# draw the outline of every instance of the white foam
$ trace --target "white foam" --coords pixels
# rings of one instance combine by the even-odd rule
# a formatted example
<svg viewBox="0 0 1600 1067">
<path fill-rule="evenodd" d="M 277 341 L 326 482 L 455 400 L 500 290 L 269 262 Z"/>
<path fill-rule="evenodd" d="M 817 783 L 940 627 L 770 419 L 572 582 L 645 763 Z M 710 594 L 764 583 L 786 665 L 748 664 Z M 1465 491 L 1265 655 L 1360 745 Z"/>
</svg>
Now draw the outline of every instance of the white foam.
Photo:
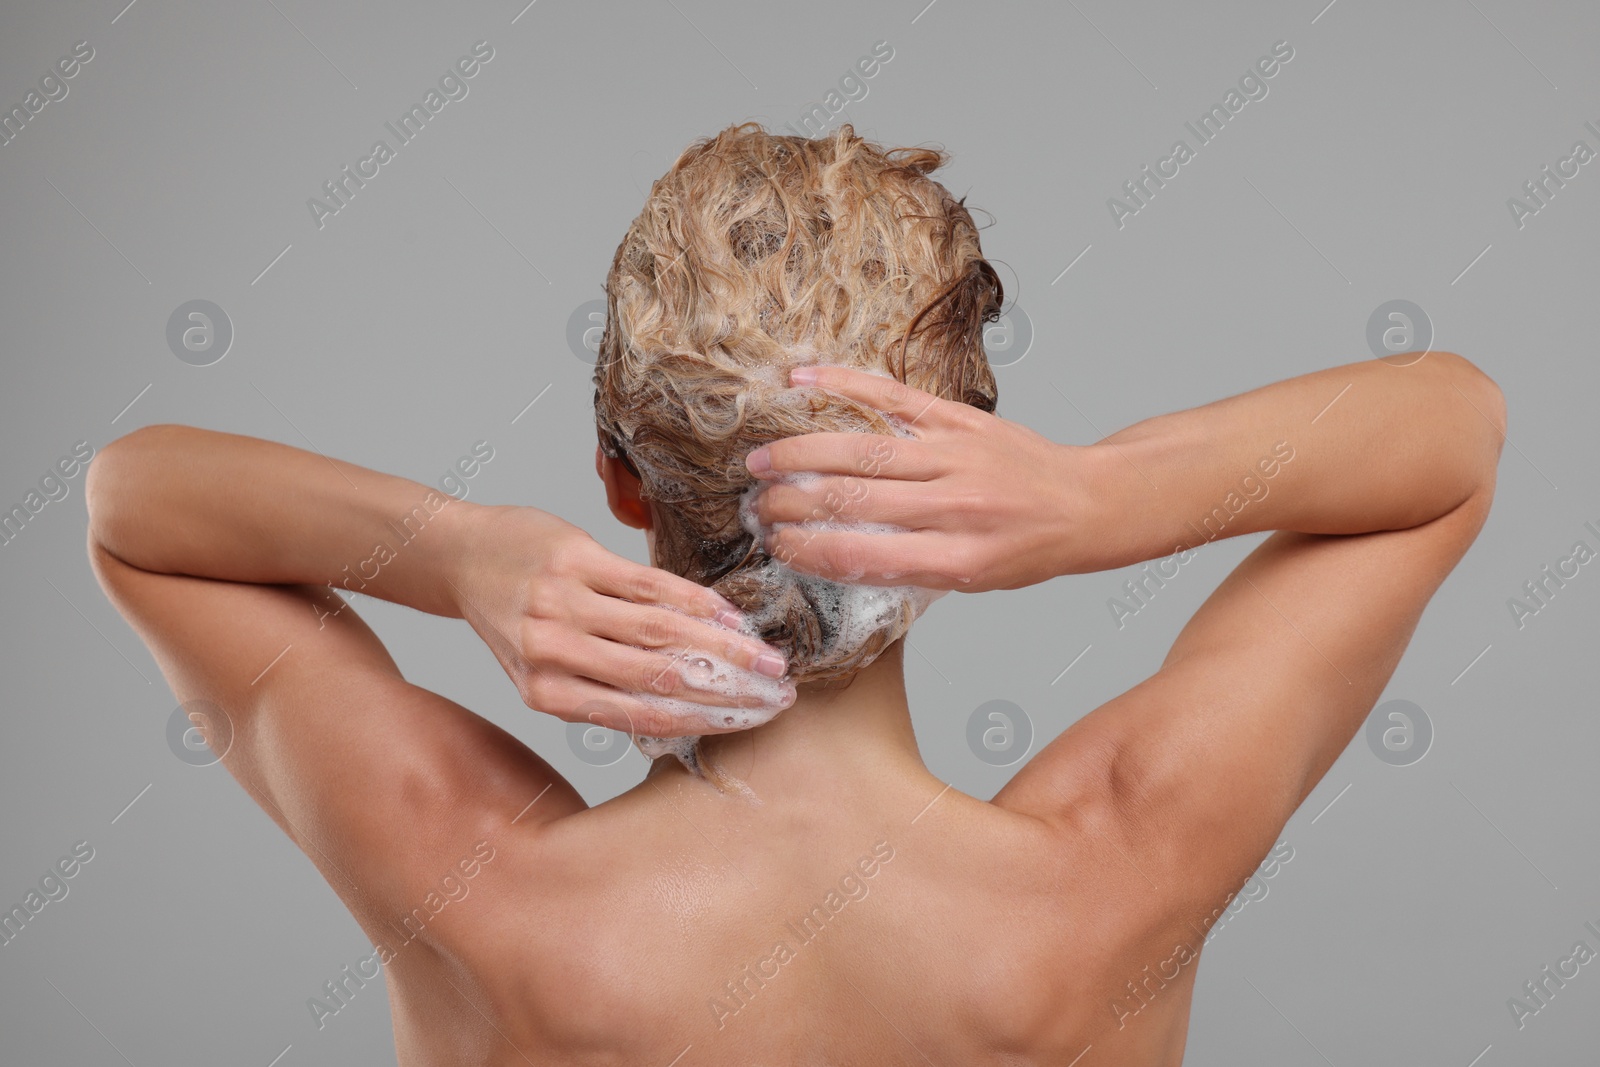
<svg viewBox="0 0 1600 1067">
<path fill-rule="evenodd" d="M 759 701 L 759 705 L 750 707 L 717 707 L 682 698 L 642 692 L 630 693 L 641 702 L 681 718 L 698 719 L 715 733 L 728 729 L 747 729 L 768 722 L 787 706 L 789 685 L 785 678 L 771 678 L 739 666 L 712 651 L 690 648 L 678 654 L 674 661 L 681 678 L 687 687 L 752 704 Z M 739 633 L 759 640 L 759 630 L 747 616 L 742 627 L 734 629 L 712 619 L 696 619 L 701 623 L 729 633 Z M 663 605 L 674 611 L 680 610 L 669 605 Z"/>
<path fill-rule="evenodd" d="M 766 487 L 775 482 L 804 489 L 812 487 L 824 477 L 817 472 L 802 471 L 783 474 L 773 479 L 755 483 L 742 493 L 739 514 L 741 526 L 747 533 L 760 539 L 767 530 L 791 526 L 816 530 L 837 530 L 877 534 L 904 533 L 906 529 L 893 524 L 841 519 L 836 515 L 810 518 L 799 522 L 781 523 L 764 526 L 756 515 L 757 498 Z M 850 581 L 857 581 L 863 575 L 844 576 Z M 855 481 L 864 480 L 856 476 Z"/>
<path fill-rule="evenodd" d="M 861 574 L 845 575 L 842 582 L 796 571 L 778 560 L 770 559 L 746 573 L 757 581 L 763 592 L 762 602 L 776 610 L 782 589 L 797 585 L 817 610 L 822 631 L 829 636 L 823 655 L 862 647 L 876 632 L 894 627 L 896 640 L 927 607 L 946 592 L 907 585 L 884 586 L 860 584 Z M 702 722 L 719 732 L 760 726 L 779 714 L 786 679 L 770 679 L 736 667 L 715 655 L 694 651 L 684 669 L 685 681 L 695 688 L 734 697 L 760 697 L 761 707 L 713 707 L 677 698 L 641 693 L 630 694 L 651 706 Z M 810 405 L 813 386 L 788 386 L 787 373 L 776 362 L 738 368 L 749 383 L 747 399 L 752 403 L 776 403 L 803 408 Z M 662 738 L 635 736 L 639 749 L 651 759 L 671 753 L 696 775 L 707 776 L 697 760 L 697 736 Z M 896 525 L 843 520 L 836 515 L 789 525 L 881 535 L 907 532 Z M 650 464 L 634 456 L 654 495 L 665 500 L 685 498 L 688 488 L 666 481 Z M 760 539 L 766 532 L 754 513 L 755 498 L 767 483 L 757 482 L 742 495 L 739 516 L 742 529 Z M 792 349 L 801 364 L 825 365 L 838 362 L 804 344 Z M 822 475 L 801 471 L 777 479 L 802 488 L 815 484 Z M 747 615 L 742 632 L 758 639 L 765 620 L 760 609 Z M 884 415 L 893 434 L 906 439 L 915 437 L 909 425 L 893 415 Z M 867 372 L 893 379 L 887 370 L 872 369 Z"/>
<path fill-rule="evenodd" d="M 763 590 L 762 604 L 777 606 L 784 585 L 797 585 L 818 613 L 821 631 L 829 637 L 822 654 L 862 647 L 878 631 L 896 627 L 900 637 L 931 603 L 948 592 L 909 585 L 881 586 L 837 581 L 801 572 L 771 557 L 748 573 Z M 718 732 L 747 729 L 770 722 L 783 708 L 780 702 L 786 682 L 746 671 L 713 654 L 694 650 L 681 664 L 683 679 L 692 687 L 733 697 L 761 697 L 763 705 L 755 708 L 713 707 L 678 698 L 642 693 L 631 694 L 646 704 L 686 718 L 697 718 Z M 697 757 L 698 736 L 667 738 L 635 736 L 635 743 L 649 759 L 672 754 L 696 775 L 707 776 Z M 796 525 L 876 534 L 905 533 L 903 528 L 890 524 L 828 519 Z M 740 508 L 741 527 L 758 539 L 766 532 L 754 512 L 755 498 L 764 485 L 760 482 L 744 492 Z M 759 609 L 747 615 L 741 632 L 758 638 L 763 620 Z M 800 486 L 813 484 L 819 475 L 799 472 L 779 479 Z"/>
<path fill-rule="evenodd" d="M 696 736 L 661 738 L 642 735 L 634 735 L 634 742 L 644 755 L 652 760 L 666 754 L 675 755 L 687 766 L 694 770 L 693 753 L 700 737 Z"/>
<path fill-rule="evenodd" d="M 749 702 L 752 697 L 762 702 L 754 707 L 716 707 L 681 698 L 641 692 L 629 693 L 639 701 L 680 718 L 698 720 L 710 733 L 754 728 L 772 720 L 792 702 L 792 688 L 785 678 L 775 679 L 746 670 L 713 653 L 690 648 L 676 661 L 682 680 L 691 688 Z M 697 756 L 698 734 L 667 738 L 635 734 L 633 740 L 642 753 L 652 760 L 666 754 L 674 755 L 692 772 L 701 777 L 708 777 Z M 758 638 L 758 630 L 748 617 L 738 631 L 713 620 L 698 620 L 717 628 Z M 709 777 L 721 788 L 749 792 L 747 787 L 726 775 L 714 774 Z"/>
<path fill-rule="evenodd" d="M 754 571 L 763 588 L 774 589 L 783 584 L 796 584 L 816 608 L 823 632 L 831 635 L 824 652 L 863 646 L 874 633 L 896 624 L 908 603 L 913 609 L 905 627 L 946 591 L 907 585 L 893 586 L 861 584 L 862 572 L 844 575 L 841 581 L 801 572 L 778 560 L 770 558 Z M 791 525 L 799 529 L 855 532 L 876 535 L 904 533 L 906 529 L 892 524 L 825 518 L 763 526 L 755 512 L 756 499 L 767 483 L 758 483 L 746 490 L 741 499 L 740 518 L 742 529 L 759 539 L 769 530 Z M 813 485 L 822 477 L 809 471 L 782 475 L 776 481 L 803 488 Z"/>
<path fill-rule="evenodd" d="M 773 679 L 741 668 L 709 652 L 691 650 L 677 665 L 687 687 L 731 698 L 753 698 L 761 701 L 757 707 L 720 707 L 701 704 L 691 700 L 648 693 L 632 694 L 643 703 L 685 719 L 697 719 L 714 732 L 730 729 L 748 729 L 771 720 L 785 707 L 786 683 L 783 679 Z"/>
<path fill-rule="evenodd" d="M 702 759 L 697 744 L 699 737 L 663 738 L 637 736 L 633 739 L 642 752 L 652 760 L 667 754 L 674 755 L 691 773 L 712 783 L 721 793 L 738 795 L 751 804 L 759 806 L 763 803 L 753 789 L 745 782 L 707 759 Z"/>
</svg>

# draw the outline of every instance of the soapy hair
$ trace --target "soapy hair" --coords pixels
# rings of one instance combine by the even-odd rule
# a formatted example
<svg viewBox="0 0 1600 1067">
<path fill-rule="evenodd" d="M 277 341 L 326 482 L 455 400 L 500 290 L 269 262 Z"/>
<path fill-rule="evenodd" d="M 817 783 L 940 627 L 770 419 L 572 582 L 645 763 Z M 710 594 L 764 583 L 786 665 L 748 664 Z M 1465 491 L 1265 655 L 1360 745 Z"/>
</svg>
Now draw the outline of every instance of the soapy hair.
<svg viewBox="0 0 1600 1067">
<path fill-rule="evenodd" d="M 596 420 L 603 452 L 621 459 L 642 481 L 641 497 L 654 502 L 656 565 L 714 588 L 751 618 L 758 637 L 786 653 L 793 682 L 850 677 L 901 637 L 927 602 L 907 589 L 852 587 L 800 574 L 767 556 L 746 510 L 755 481 L 744 466 L 748 452 L 783 437 L 825 431 L 907 435 L 907 430 L 875 410 L 818 389 L 787 387 L 790 367 L 815 363 L 840 364 L 884 373 L 942 398 L 994 411 L 998 392 L 982 343 L 982 329 L 1000 315 L 1003 292 L 965 205 L 928 175 L 948 160 L 944 152 L 927 147 L 884 149 L 857 136 L 849 123 L 822 139 L 773 134 L 748 122 L 693 143 L 658 181 L 617 249 L 605 286 L 607 315 L 594 376 Z"/>
</svg>

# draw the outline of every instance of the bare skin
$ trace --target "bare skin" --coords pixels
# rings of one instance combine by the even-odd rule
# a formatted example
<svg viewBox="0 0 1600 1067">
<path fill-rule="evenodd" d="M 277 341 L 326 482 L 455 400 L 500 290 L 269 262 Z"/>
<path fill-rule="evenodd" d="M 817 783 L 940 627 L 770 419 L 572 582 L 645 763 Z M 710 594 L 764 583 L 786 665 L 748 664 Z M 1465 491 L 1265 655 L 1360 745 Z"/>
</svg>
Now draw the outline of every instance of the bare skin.
<svg viewBox="0 0 1600 1067">
<path fill-rule="evenodd" d="M 328 592 L 429 492 L 424 486 L 270 442 L 171 425 L 141 429 L 103 449 L 89 472 L 89 556 L 106 592 L 150 647 L 179 701 L 212 700 L 232 724 L 223 763 L 317 866 L 385 957 L 399 1061 L 407 1067 L 540 1064 L 1094 1064 L 1174 1067 L 1181 1062 L 1203 935 L 1379 699 L 1430 597 L 1472 543 L 1488 513 L 1506 420 L 1499 389 L 1464 358 L 1438 352 L 1404 366 L 1372 362 L 1335 367 L 1135 425 L 1091 446 L 1057 446 L 1016 424 L 864 375 L 828 368 L 817 384 L 901 413 L 917 435 L 872 469 L 864 495 L 838 483 L 763 493 L 763 521 L 795 522 L 821 508 L 914 531 L 875 538 L 780 527 L 773 545 L 807 569 L 907 575 L 942 588 L 1005 588 L 1163 557 L 1207 539 L 1201 519 L 1223 504 L 1221 536 L 1273 530 L 1194 615 L 1155 674 L 1082 718 L 1038 752 L 989 803 L 948 787 L 923 765 L 909 721 L 898 643 L 844 688 L 810 684 L 768 725 L 707 739 L 706 756 L 750 785 L 761 804 L 721 793 L 664 757 L 637 787 L 592 809 L 539 755 L 465 707 L 407 682 L 356 611 Z M 537 510 L 455 503 L 439 508 L 388 561 L 361 569 L 364 593 L 473 624 L 532 707 L 572 721 L 597 720 L 654 734 L 701 733 L 624 697 L 622 690 L 680 685 L 672 649 L 700 642 L 753 667 L 763 648 L 692 620 L 720 609 L 705 589 L 610 555 L 575 528 Z M 872 442 L 813 435 L 773 445 L 750 466 L 850 476 Z M 614 514 L 648 532 L 652 512 L 619 462 L 597 462 Z M 1235 511 L 1223 503 L 1252 469 L 1271 489 Z M 1256 464 L 1283 440 L 1293 452 L 1270 476 Z M 414 939 L 400 924 L 422 914 Z"/>
</svg>

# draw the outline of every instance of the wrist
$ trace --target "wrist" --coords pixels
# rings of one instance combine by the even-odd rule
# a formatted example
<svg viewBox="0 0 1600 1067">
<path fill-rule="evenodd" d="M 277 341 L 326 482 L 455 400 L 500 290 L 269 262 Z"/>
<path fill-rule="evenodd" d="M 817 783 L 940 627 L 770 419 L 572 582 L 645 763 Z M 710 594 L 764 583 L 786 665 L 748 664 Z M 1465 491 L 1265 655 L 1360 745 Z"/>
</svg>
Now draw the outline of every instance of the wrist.
<svg viewBox="0 0 1600 1067">
<path fill-rule="evenodd" d="M 1069 532 L 1058 545 L 1061 556 L 1055 574 L 1089 573 L 1121 567 L 1136 561 L 1133 550 L 1139 538 L 1143 505 L 1148 502 L 1148 487 L 1121 446 L 1102 441 L 1083 446 L 1063 446 L 1067 451 L 1066 475 L 1063 479 L 1065 502 L 1071 510 L 1061 527 Z"/>
<path fill-rule="evenodd" d="M 433 606 L 423 609 L 449 618 L 466 618 L 464 597 L 470 596 L 469 571 L 473 560 L 479 556 L 475 546 L 482 543 L 485 529 L 502 507 L 474 503 L 448 496 L 448 502 L 437 515 L 438 531 L 441 535 L 433 544 L 431 557 L 428 561 L 428 571 L 433 577 Z"/>
<path fill-rule="evenodd" d="M 1033 496 L 1044 504 L 1037 512 L 1036 564 L 1030 567 L 1030 583 L 1095 569 L 1085 554 L 1093 552 L 1099 528 L 1100 492 L 1097 485 L 1103 480 L 1102 461 L 1094 447 L 1052 443 L 1038 465 L 1037 476 L 1042 480 L 1043 490 Z"/>
</svg>

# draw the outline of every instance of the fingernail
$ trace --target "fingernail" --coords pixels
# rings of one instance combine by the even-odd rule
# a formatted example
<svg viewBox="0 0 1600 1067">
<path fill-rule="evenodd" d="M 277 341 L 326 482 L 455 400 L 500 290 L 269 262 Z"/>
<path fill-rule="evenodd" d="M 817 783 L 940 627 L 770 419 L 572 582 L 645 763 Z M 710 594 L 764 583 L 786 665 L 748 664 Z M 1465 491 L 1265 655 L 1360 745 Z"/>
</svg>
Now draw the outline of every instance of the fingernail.
<svg viewBox="0 0 1600 1067">
<path fill-rule="evenodd" d="M 791 369 L 790 380 L 792 385 L 808 385 L 816 383 L 819 371 L 815 366 L 800 366 Z"/>
<path fill-rule="evenodd" d="M 747 468 L 752 474 L 762 474 L 771 470 L 771 463 L 768 448 L 762 447 L 748 454 L 746 462 Z"/>
<path fill-rule="evenodd" d="M 781 678 L 786 671 L 786 663 L 782 657 L 773 653 L 763 653 L 755 660 L 754 668 L 757 672 L 771 678 Z"/>
<path fill-rule="evenodd" d="M 742 615 L 737 611 L 730 609 L 721 609 L 714 618 L 716 622 L 731 629 L 740 629 L 743 621 Z"/>
</svg>

